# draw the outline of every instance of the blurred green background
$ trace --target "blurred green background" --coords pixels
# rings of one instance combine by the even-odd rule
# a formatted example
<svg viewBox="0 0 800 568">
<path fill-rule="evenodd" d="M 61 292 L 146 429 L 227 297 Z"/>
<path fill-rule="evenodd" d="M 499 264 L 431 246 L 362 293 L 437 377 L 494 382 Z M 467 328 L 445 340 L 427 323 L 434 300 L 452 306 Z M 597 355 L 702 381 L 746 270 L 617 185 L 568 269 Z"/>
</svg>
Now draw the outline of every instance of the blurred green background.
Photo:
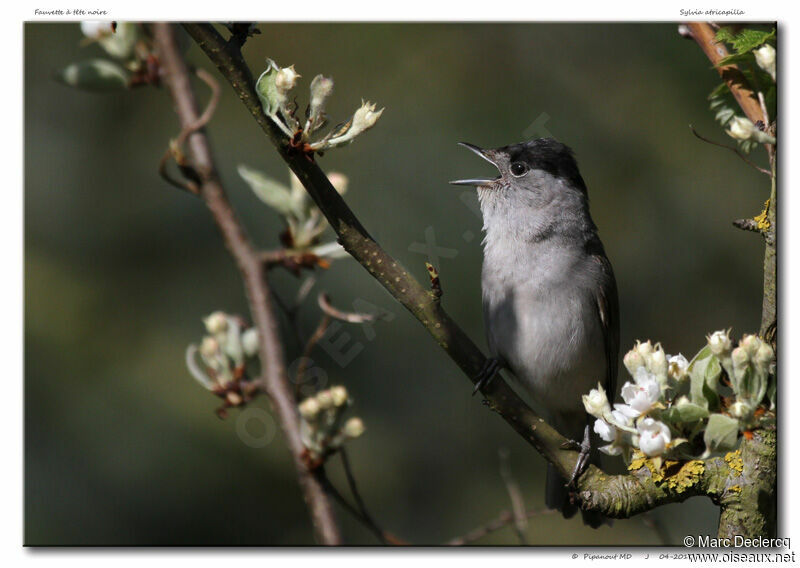
<svg viewBox="0 0 800 568">
<path fill-rule="evenodd" d="M 270 419 L 256 411 L 219 420 L 213 411 L 219 401 L 193 381 L 184 366 L 184 348 L 203 334 L 201 317 L 216 309 L 247 314 L 240 278 L 202 202 L 160 180 L 156 164 L 179 127 L 165 89 L 146 88 L 109 96 L 80 92 L 54 82 L 53 75 L 70 62 L 104 55 L 97 46 L 81 47 L 77 24 L 26 24 L 25 32 L 25 540 L 27 544 L 165 545 L 170 544 L 302 545 L 312 543 L 312 530 L 281 436 L 261 448 L 243 442 L 269 435 Z M 378 241 L 419 278 L 424 278 L 426 232 L 448 251 L 438 254 L 446 309 L 483 346 L 479 283 L 481 224 L 464 189 L 447 185 L 449 179 L 489 174 L 492 168 L 455 144 L 463 140 L 491 148 L 542 134 L 535 121 L 575 150 L 592 199 L 592 213 L 615 269 L 620 291 L 623 353 L 636 338 L 660 340 L 668 352 L 693 356 L 707 332 L 732 325 L 735 335 L 758 329 L 762 249 L 759 239 L 731 227 L 731 220 L 757 214 L 767 196 L 765 179 L 731 154 L 693 138 L 688 125 L 718 141 L 727 138 L 708 112 L 706 97 L 718 79 L 695 43 L 681 39 L 672 24 L 265 24 L 243 51 L 256 75 L 269 57 L 302 73 L 299 103 L 304 108 L 307 83 L 320 72 L 337 82 L 328 111 L 333 124 L 346 119 L 364 98 L 387 108 L 377 127 L 346 148 L 326 153 L 319 165 L 350 176 L 349 204 Z M 496 517 L 510 503 L 499 473 L 498 448 L 505 448 L 529 508 L 543 506 L 544 460 L 470 394 L 471 386 L 416 321 L 353 261 L 345 258 L 320 274 L 312 295 L 326 289 L 341 309 L 369 301 L 395 316 L 366 331 L 353 325 L 338 332 L 360 352 L 343 368 L 321 348 L 313 356 L 331 384 L 346 384 L 367 427 L 366 435 L 350 444 L 350 454 L 367 506 L 386 529 L 415 544 L 438 544 Z M 266 248 L 276 246 L 281 220 L 251 194 L 234 169 L 241 162 L 286 180 L 288 172 L 256 124 L 224 81 L 222 99 L 209 130 L 225 185 L 253 240 Z M 659 544 L 658 534 L 636 518 L 594 531 L 552 515 L 531 518 L 526 538 L 532 544 Z M 655 512 L 675 545 L 686 534 L 714 534 L 718 511 L 708 500 L 693 499 Z M 375 539 L 340 508 L 338 514 L 347 544 L 375 544 Z M 272 273 L 276 292 L 288 302 L 301 281 L 282 271 Z M 302 333 L 310 334 L 320 317 L 315 302 L 309 300 L 299 314 Z M 506 528 L 478 542 L 489 544 L 517 544 L 513 530 Z M 289 328 L 284 327 L 289 362 L 301 354 Z M 329 467 L 335 484 L 345 487 L 337 457 Z M 195 46 L 188 55 L 196 65 L 213 68 Z"/>
</svg>

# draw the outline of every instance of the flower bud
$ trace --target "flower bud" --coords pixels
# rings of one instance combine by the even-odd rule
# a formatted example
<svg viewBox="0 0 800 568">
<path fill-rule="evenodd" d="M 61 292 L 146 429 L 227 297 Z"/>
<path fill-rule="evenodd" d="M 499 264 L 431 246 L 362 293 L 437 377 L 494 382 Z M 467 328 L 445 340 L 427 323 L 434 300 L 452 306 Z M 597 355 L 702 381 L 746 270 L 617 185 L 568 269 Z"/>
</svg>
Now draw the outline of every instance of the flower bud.
<svg viewBox="0 0 800 568">
<path fill-rule="evenodd" d="M 324 112 L 325 105 L 328 98 L 332 94 L 334 82 L 331 78 L 327 78 L 321 75 L 317 75 L 312 81 L 310 87 L 310 96 L 309 115 L 316 121 Z"/>
<path fill-rule="evenodd" d="M 342 429 L 342 433 L 349 438 L 356 438 L 362 435 L 365 430 L 364 422 L 358 417 L 354 417 L 347 420 Z"/>
<path fill-rule="evenodd" d="M 755 58 L 757 65 L 772 77 L 773 81 L 776 80 L 776 52 L 775 48 L 768 44 L 766 44 L 754 51 Z"/>
<path fill-rule="evenodd" d="M 228 326 L 228 322 L 227 315 L 221 311 L 215 311 L 203 320 L 208 333 L 215 335 L 225 332 Z"/>
<path fill-rule="evenodd" d="M 347 403 L 348 397 L 347 389 L 343 386 L 335 386 L 330 389 L 330 393 L 333 403 L 334 407 L 340 407 Z"/>
<path fill-rule="evenodd" d="M 733 361 L 736 366 L 746 366 L 749 362 L 749 357 L 747 351 L 743 347 L 739 346 L 732 351 L 731 356 Z"/>
<path fill-rule="evenodd" d="M 765 342 L 762 342 L 761 345 L 753 357 L 756 363 L 762 366 L 767 367 L 772 363 L 774 357 L 774 353 L 772 347 Z"/>
<path fill-rule="evenodd" d="M 729 408 L 729 412 L 731 416 L 738 419 L 746 417 L 750 414 L 751 410 L 750 406 L 741 401 L 735 401 Z"/>
<path fill-rule="evenodd" d="M 295 70 L 293 65 L 289 67 L 280 69 L 276 74 L 275 79 L 275 87 L 281 94 L 285 94 L 294 88 L 297 80 L 300 76 Z"/>
<path fill-rule="evenodd" d="M 712 353 L 717 356 L 723 355 L 731 350 L 732 344 L 727 331 L 715 331 L 714 333 L 707 337 L 708 345 Z"/>
<path fill-rule="evenodd" d="M 200 348 L 200 352 L 203 357 L 211 358 L 215 356 L 219 352 L 220 346 L 218 340 L 213 337 L 209 336 L 205 336 L 202 341 Z"/>
<path fill-rule="evenodd" d="M 642 343 L 638 340 L 635 348 L 646 362 L 653 351 L 653 347 L 649 339 L 646 343 Z"/>
<path fill-rule="evenodd" d="M 317 416 L 321 409 L 319 404 L 317 400 L 313 397 L 309 397 L 301 402 L 298 406 L 298 409 L 302 417 L 307 420 L 313 420 Z"/>
<path fill-rule="evenodd" d="M 252 357 L 258 354 L 259 348 L 259 336 L 258 331 L 255 327 L 247 330 L 242 334 L 241 339 L 242 346 L 247 357 Z"/>
<path fill-rule="evenodd" d="M 653 374 L 660 378 L 662 377 L 665 379 L 667 375 L 668 367 L 666 356 L 660 344 L 657 349 L 652 352 L 649 358 L 647 366 Z"/>
<path fill-rule="evenodd" d="M 611 412 L 610 405 L 603 387 L 598 383 L 598 389 L 592 389 L 588 395 L 583 395 L 582 400 L 587 413 L 597 418 L 601 418 L 606 414 Z"/>
<path fill-rule="evenodd" d="M 331 409 L 334 405 L 334 400 L 330 390 L 323 390 L 316 394 L 316 399 L 321 409 Z"/>
<path fill-rule="evenodd" d="M 739 347 L 743 348 L 746 352 L 750 358 L 754 358 L 758 351 L 762 343 L 762 342 L 757 336 L 753 335 L 745 335 L 739 345 Z"/>
<path fill-rule="evenodd" d="M 732 137 L 739 140 L 749 140 L 757 130 L 754 124 L 747 118 L 738 116 L 734 116 L 730 121 L 728 134 Z"/>
<path fill-rule="evenodd" d="M 629 373 L 633 376 L 635 375 L 637 369 L 645 366 L 645 360 L 636 348 L 634 348 L 626 353 L 623 360 L 625 366 Z"/>
<path fill-rule="evenodd" d="M 737 140 L 751 140 L 760 143 L 774 144 L 776 141 L 774 137 L 760 130 L 747 118 L 738 116 L 734 116 L 729 123 L 729 130 L 726 131 L 728 135 Z"/>
</svg>

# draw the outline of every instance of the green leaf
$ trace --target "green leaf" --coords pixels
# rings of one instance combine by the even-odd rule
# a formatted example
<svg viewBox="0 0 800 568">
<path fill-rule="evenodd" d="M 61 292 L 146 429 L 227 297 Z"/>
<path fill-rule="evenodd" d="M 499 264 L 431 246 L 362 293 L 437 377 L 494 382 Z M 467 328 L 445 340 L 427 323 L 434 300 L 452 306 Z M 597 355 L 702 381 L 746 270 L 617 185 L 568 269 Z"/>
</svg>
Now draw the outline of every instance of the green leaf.
<svg viewBox="0 0 800 568">
<path fill-rule="evenodd" d="M 58 73 L 57 79 L 69 86 L 84 90 L 100 92 L 123 90 L 128 88 L 128 72 L 118 64 L 104 59 L 95 59 L 71 64 Z"/>
<path fill-rule="evenodd" d="M 741 64 L 755 61 L 754 57 L 751 52 L 747 52 L 743 53 L 738 53 L 729 55 L 720 60 L 716 65 L 716 67 L 720 67 L 733 64 Z"/>
<path fill-rule="evenodd" d="M 717 42 L 723 41 L 729 44 L 737 54 L 747 53 L 760 46 L 767 41 L 775 38 L 776 32 L 774 28 L 770 30 L 759 30 L 751 28 L 745 28 L 734 34 L 732 30 L 728 27 L 722 27 L 716 34 L 715 38 Z"/>
<path fill-rule="evenodd" d="M 704 435 L 704 439 L 706 446 L 706 457 L 713 453 L 729 451 L 735 449 L 738 443 L 739 424 L 737 420 L 721 414 L 712 414 L 709 418 Z"/>
<path fill-rule="evenodd" d="M 245 165 L 241 164 L 237 168 L 239 174 L 249 185 L 258 198 L 283 216 L 298 216 L 298 212 L 295 208 L 295 203 L 291 195 L 289 188 L 260 172 Z"/>
<path fill-rule="evenodd" d="M 691 402 L 705 409 L 715 409 L 719 407 L 719 396 L 717 390 L 722 369 L 719 360 L 712 354 L 707 344 L 694 358 L 689 366 L 690 385 L 690 394 Z"/>
<path fill-rule="evenodd" d="M 672 424 L 679 423 L 693 423 L 703 419 L 709 416 L 709 411 L 705 407 L 689 402 L 685 402 L 678 404 L 674 404 L 662 414 L 664 420 Z"/>
<path fill-rule="evenodd" d="M 276 116 L 285 100 L 285 98 L 278 90 L 275 83 L 276 74 L 280 70 L 272 60 L 267 60 L 268 66 L 266 70 L 260 75 L 256 83 L 256 91 L 262 104 L 262 108 L 267 116 Z"/>
</svg>

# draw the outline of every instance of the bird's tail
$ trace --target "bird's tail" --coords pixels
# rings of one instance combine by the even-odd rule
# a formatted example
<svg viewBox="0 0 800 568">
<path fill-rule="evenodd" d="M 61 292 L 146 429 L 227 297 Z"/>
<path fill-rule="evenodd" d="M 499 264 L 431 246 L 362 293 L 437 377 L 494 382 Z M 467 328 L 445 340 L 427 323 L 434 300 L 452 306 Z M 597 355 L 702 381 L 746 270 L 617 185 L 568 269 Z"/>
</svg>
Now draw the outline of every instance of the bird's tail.
<svg viewBox="0 0 800 568">
<path fill-rule="evenodd" d="M 560 510 L 564 518 L 571 518 L 580 510 L 583 520 L 584 524 L 593 528 L 597 528 L 604 524 L 611 525 L 611 520 L 597 512 L 581 510 L 577 505 L 571 503 L 568 489 L 566 486 L 566 481 L 552 464 L 548 463 L 547 468 L 545 501 L 547 508 Z"/>
</svg>

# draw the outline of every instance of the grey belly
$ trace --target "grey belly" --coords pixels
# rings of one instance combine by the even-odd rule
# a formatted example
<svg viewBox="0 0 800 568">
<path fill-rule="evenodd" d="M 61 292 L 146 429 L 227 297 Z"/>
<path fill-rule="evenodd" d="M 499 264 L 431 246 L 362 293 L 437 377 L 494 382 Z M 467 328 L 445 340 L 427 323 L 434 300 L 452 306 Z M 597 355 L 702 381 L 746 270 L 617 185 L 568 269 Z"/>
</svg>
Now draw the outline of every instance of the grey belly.
<svg viewBox="0 0 800 568">
<path fill-rule="evenodd" d="M 537 291 L 519 287 L 484 302 L 488 338 L 492 354 L 505 362 L 520 384 L 549 416 L 558 420 L 579 417 L 584 413 L 581 396 L 604 381 L 606 367 L 603 335 L 594 299 L 589 293 L 566 296 L 555 289 L 544 295 Z"/>
</svg>

